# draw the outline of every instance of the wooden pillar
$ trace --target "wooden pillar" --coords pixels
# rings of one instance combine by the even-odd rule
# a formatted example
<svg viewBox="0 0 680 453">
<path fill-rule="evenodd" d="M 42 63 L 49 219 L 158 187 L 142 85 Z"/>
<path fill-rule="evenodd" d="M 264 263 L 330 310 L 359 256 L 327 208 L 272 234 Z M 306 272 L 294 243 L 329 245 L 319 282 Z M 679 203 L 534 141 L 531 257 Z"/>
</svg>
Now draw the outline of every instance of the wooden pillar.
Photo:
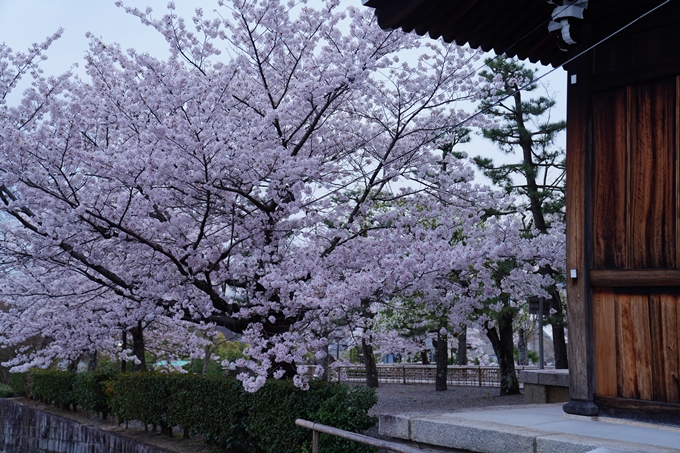
<svg viewBox="0 0 680 453">
<path fill-rule="evenodd" d="M 592 292 L 589 280 L 589 272 L 592 266 L 592 181 L 591 176 L 593 141 L 592 124 L 591 80 L 592 72 L 592 53 L 588 52 L 575 60 L 566 67 L 568 72 L 567 117 L 566 197 L 567 259 L 567 309 L 569 332 L 568 346 L 570 378 L 570 402 L 564 405 L 564 411 L 573 414 L 592 416 L 597 414 L 598 409 L 594 402 L 594 368 Z M 577 54 L 590 45 L 590 32 L 588 24 L 584 24 L 581 42 L 573 54 Z"/>
</svg>

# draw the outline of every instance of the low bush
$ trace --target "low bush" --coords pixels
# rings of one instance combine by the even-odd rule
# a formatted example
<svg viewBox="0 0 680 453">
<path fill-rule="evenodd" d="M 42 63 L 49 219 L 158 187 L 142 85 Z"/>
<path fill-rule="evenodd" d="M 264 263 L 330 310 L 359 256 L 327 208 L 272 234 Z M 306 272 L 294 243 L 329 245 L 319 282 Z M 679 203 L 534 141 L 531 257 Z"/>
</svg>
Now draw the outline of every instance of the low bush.
<svg viewBox="0 0 680 453">
<path fill-rule="evenodd" d="M 170 433 L 167 429 L 168 425 L 167 420 L 168 406 L 171 396 L 170 383 L 171 375 L 154 372 L 144 372 L 140 373 L 122 373 L 116 376 L 111 383 L 109 394 L 109 400 L 113 411 L 120 420 L 137 420 L 147 425 L 160 426 L 162 432 Z"/>
<path fill-rule="evenodd" d="M 73 394 L 73 386 L 75 373 L 56 370 L 32 370 L 30 373 L 30 388 L 29 392 L 32 397 L 46 403 L 61 407 L 63 409 L 75 408 L 76 404 Z"/>
<path fill-rule="evenodd" d="M 22 396 L 26 397 L 29 395 L 28 374 L 26 373 L 12 373 L 10 379 L 10 386 L 13 390 L 17 396 Z"/>
<path fill-rule="evenodd" d="M 259 452 L 274 453 L 284 453 L 295 451 L 311 451 L 311 430 L 295 426 L 295 419 L 300 418 L 349 431 L 360 432 L 372 427 L 377 421 L 375 417 L 368 416 L 367 412 L 377 401 L 374 390 L 356 387 L 352 388 L 342 384 L 317 381 L 311 382 L 309 390 L 305 391 L 295 387 L 292 381 L 279 381 L 273 380 L 266 383 L 264 387 L 252 395 L 248 404 L 245 425 L 249 445 Z M 320 439 L 320 450 L 326 453 L 361 452 L 371 452 L 375 449 L 332 436 L 322 435 Z"/>
<path fill-rule="evenodd" d="M 235 384 L 234 379 L 209 377 L 192 374 L 176 374 L 171 376 L 170 387 L 172 396 L 168 405 L 168 421 L 170 425 L 183 427 L 185 434 L 201 433 L 209 442 L 225 444 L 237 444 L 232 433 L 233 427 L 238 424 L 238 420 L 242 416 L 239 410 L 242 406 L 239 402 L 239 390 L 240 384 Z"/>
<path fill-rule="evenodd" d="M 82 373 L 76 374 L 73 382 L 72 395 L 77 405 L 85 410 L 101 414 L 104 420 L 112 410 L 111 409 L 109 398 L 106 393 L 107 386 L 110 386 L 110 382 L 114 377 L 114 373 L 102 371 Z"/>
<path fill-rule="evenodd" d="M 326 388 L 321 404 L 311 419 L 315 422 L 353 432 L 362 432 L 375 425 L 377 419 L 368 415 L 368 410 L 378 402 L 374 389 L 356 386 L 351 388 L 339 385 L 331 385 Z M 377 451 L 374 448 L 359 444 L 334 436 L 320 434 L 320 451 L 332 453 L 353 452 L 360 453 Z"/>
<path fill-rule="evenodd" d="M 14 391 L 10 386 L 4 384 L 0 384 L 0 398 L 10 398 L 16 396 L 17 396 Z"/>
<path fill-rule="evenodd" d="M 155 427 L 160 426 L 163 433 L 172 435 L 172 426 L 182 428 L 185 435 L 201 434 L 208 444 L 236 450 L 257 453 L 278 453 L 307 452 L 311 450 L 312 431 L 295 426 L 295 419 L 300 418 L 350 431 L 361 432 L 374 425 L 377 419 L 368 415 L 368 411 L 376 402 L 375 391 L 361 387 L 349 387 L 338 383 L 312 382 L 308 391 L 298 389 L 288 380 L 270 380 L 256 393 L 247 393 L 238 381 L 231 377 L 209 377 L 192 374 L 166 373 L 114 373 L 108 372 L 78 373 L 50 370 L 33 370 L 23 377 L 23 385 L 28 386 L 31 397 L 63 407 L 78 406 L 89 411 L 101 413 L 104 418 L 112 412 L 121 421 L 135 420 Z M 319 448 L 325 453 L 368 452 L 374 449 L 331 436 L 321 435 Z"/>
</svg>

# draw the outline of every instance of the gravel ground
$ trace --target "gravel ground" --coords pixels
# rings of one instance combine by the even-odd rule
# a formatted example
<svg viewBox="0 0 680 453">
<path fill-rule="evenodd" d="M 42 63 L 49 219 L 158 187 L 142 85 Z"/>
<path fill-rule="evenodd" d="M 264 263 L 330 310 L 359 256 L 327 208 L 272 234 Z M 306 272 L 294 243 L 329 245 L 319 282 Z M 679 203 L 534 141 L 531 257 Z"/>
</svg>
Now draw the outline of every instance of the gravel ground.
<svg viewBox="0 0 680 453">
<path fill-rule="evenodd" d="M 378 402 L 369 412 L 373 415 L 378 415 L 384 413 L 429 413 L 436 412 L 440 413 L 458 411 L 467 409 L 496 406 L 519 405 L 524 404 L 524 395 L 498 396 L 499 389 L 490 387 L 449 386 L 448 391 L 438 392 L 434 391 L 434 384 L 427 385 L 423 384 L 406 385 L 400 384 L 381 384 L 377 390 Z"/>
</svg>

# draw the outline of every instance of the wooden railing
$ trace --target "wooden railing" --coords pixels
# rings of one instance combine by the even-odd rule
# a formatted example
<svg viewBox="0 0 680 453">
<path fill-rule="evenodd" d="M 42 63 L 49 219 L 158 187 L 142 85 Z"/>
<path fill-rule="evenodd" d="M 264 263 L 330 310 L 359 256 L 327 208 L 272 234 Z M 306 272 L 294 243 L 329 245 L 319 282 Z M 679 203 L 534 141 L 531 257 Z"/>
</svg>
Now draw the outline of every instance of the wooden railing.
<svg viewBox="0 0 680 453">
<path fill-rule="evenodd" d="M 296 419 L 295 424 L 312 430 L 312 453 L 319 453 L 319 433 L 324 433 L 363 444 L 399 453 L 423 453 L 423 450 L 414 448 L 409 446 L 379 439 L 352 432 L 347 431 L 301 419 Z"/>
<path fill-rule="evenodd" d="M 418 384 L 434 384 L 436 376 L 436 365 L 400 364 L 393 365 L 377 365 L 379 383 Z M 448 366 L 447 384 L 457 386 L 500 387 L 500 367 L 480 366 Z M 363 365 L 352 365 L 348 366 L 340 366 L 332 370 L 332 380 L 340 382 L 365 382 L 365 370 Z M 515 366 L 516 371 L 527 369 L 538 369 L 537 367 L 521 366 Z"/>
</svg>

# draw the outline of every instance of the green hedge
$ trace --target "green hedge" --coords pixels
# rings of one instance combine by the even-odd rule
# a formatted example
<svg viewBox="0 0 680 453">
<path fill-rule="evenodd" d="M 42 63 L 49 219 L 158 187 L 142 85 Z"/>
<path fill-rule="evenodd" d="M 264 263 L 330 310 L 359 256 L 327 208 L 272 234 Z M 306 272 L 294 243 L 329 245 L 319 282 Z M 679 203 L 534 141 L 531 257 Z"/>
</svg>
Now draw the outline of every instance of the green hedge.
<svg viewBox="0 0 680 453">
<path fill-rule="evenodd" d="M 14 391 L 10 386 L 4 384 L 0 384 L 0 398 L 9 398 L 17 396 Z"/>
<path fill-rule="evenodd" d="M 13 390 L 16 395 L 25 397 L 29 396 L 28 373 L 12 373 L 10 380 L 10 386 Z"/>
<path fill-rule="evenodd" d="M 17 385 L 23 385 L 26 390 L 20 393 L 63 407 L 75 406 L 107 416 L 113 412 L 120 421 L 136 420 L 143 423 L 161 427 L 161 431 L 170 434 L 172 427 L 181 427 L 186 435 L 201 434 L 208 444 L 255 453 L 286 453 L 311 451 L 311 431 L 294 425 L 295 419 L 300 418 L 350 431 L 361 432 L 374 425 L 377 420 L 366 413 L 377 401 L 374 389 L 316 381 L 311 383 L 308 391 L 297 389 L 290 380 L 270 380 L 256 393 L 247 393 L 236 379 L 228 377 L 207 377 L 193 374 L 165 373 L 74 373 L 50 370 L 34 370 L 17 379 Z M 331 436 L 321 434 L 319 449 L 325 453 L 370 452 L 374 449 Z"/>
<path fill-rule="evenodd" d="M 73 379 L 72 395 L 76 405 L 90 412 L 100 413 L 104 420 L 112 412 L 107 390 L 114 378 L 115 374 L 110 372 L 96 371 L 97 372 L 77 373 Z"/>
<path fill-rule="evenodd" d="M 35 370 L 30 372 L 30 395 L 34 398 L 46 403 L 55 405 L 65 409 L 76 406 L 76 402 L 73 394 L 73 386 L 75 373 L 55 370 Z"/>
<path fill-rule="evenodd" d="M 269 381 L 264 387 L 254 394 L 249 403 L 245 426 L 251 445 L 261 452 L 274 453 L 289 453 L 292 445 L 298 446 L 295 451 L 305 450 L 311 451 L 311 431 L 294 425 L 295 419 L 300 418 L 350 431 L 359 432 L 366 430 L 376 423 L 376 418 L 367 416 L 367 412 L 377 401 L 374 390 L 361 387 L 350 388 L 346 385 L 316 381 L 310 383 L 310 389 L 306 391 L 296 388 L 291 381 Z M 370 452 L 374 449 L 332 436 L 321 435 L 319 449 L 325 453 L 360 452 Z"/>
</svg>

